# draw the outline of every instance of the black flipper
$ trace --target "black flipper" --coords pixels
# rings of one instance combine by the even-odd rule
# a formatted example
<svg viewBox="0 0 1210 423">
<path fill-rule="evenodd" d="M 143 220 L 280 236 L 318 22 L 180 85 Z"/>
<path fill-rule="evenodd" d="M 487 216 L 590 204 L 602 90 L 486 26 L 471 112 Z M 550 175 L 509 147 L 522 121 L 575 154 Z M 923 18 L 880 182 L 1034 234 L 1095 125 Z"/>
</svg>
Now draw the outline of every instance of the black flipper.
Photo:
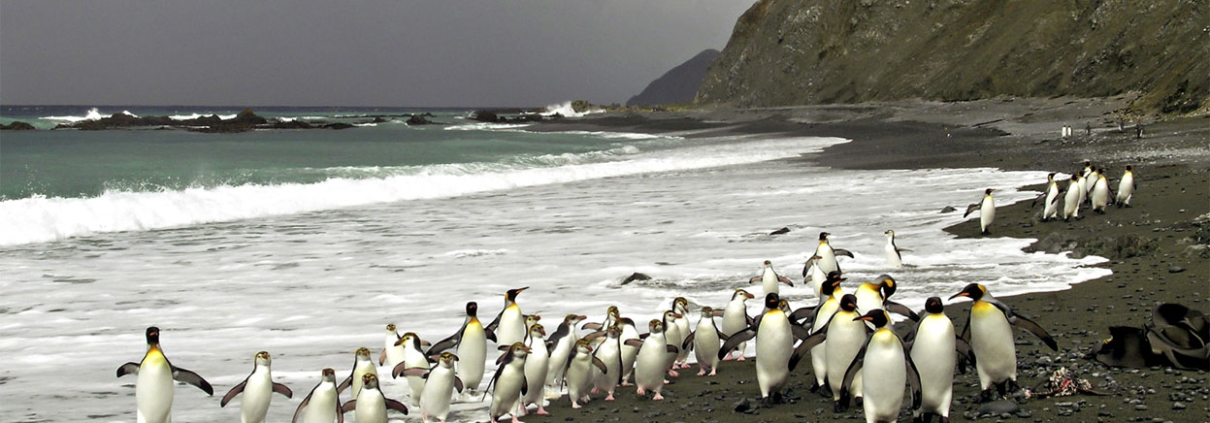
<svg viewBox="0 0 1210 423">
<path fill-rule="evenodd" d="M 679 348 L 673 345 L 667 345 L 666 343 L 665 348 L 666 346 L 666 352 L 669 353 L 678 354 L 680 350 Z"/>
<path fill-rule="evenodd" d="M 906 306 L 897 302 L 886 300 L 888 301 L 884 301 L 884 310 L 902 315 L 907 317 L 914 321 L 919 321 L 920 317 L 917 313 Z"/>
<path fill-rule="evenodd" d="M 693 332 L 692 332 L 687 336 L 686 336 L 682 344 L 681 348 L 683 349 L 687 349 L 692 344 L 694 340 L 696 335 L 696 331 Z"/>
<path fill-rule="evenodd" d="M 460 343 L 461 337 L 466 327 L 466 323 L 454 334 L 434 344 L 424 355 L 429 356 L 438 353 L 454 347 Z"/>
<path fill-rule="evenodd" d="M 408 410 L 406 406 L 400 402 L 396 400 L 390 399 L 384 397 L 384 401 L 387 409 L 390 410 L 394 410 L 406 415 L 408 414 Z"/>
<path fill-rule="evenodd" d="M 835 249 L 834 247 L 833 252 L 835 256 L 846 256 L 851 258 L 855 258 L 852 252 L 846 249 Z"/>
<path fill-rule="evenodd" d="M 304 408 L 308 405 L 311 398 L 314 392 L 314 388 L 302 401 L 298 407 L 297 407 L 293 417 L 291 423 L 297 423 L 298 420 Z"/>
<path fill-rule="evenodd" d="M 418 376 L 423 378 L 427 378 L 429 371 L 428 369 L 420 368 L 407 368 L 409 369 L 404 369 L 398 374 L 406 377 L 409 376 Z M 396 369 L 392 369 L 393 377 L 397 378 L 399 376 L 394 374 L 395 370 Z M 398 369 L 399 365 L 395 367 Z"/>
<path fill-rule="evenodd" d="M 278 393 L 290 399 L 292 399 L 293 394 L 291 390 L 285 385 L 280 383 L 273 383 L 272 391 Z"/>
<path fill-rule="evenodd" d="M 238 394 L 242 392 L 247 382 L 247 378 L 235 386 L 225 394 L 220 403 L 220 407 L 223 407 Z"/>
<path fill-rule="evenodd" d="M 117 377 L 121 377 L 127 374 L 133 374 L 137 375 L 139 370 L 140 364 L 132 362 L 128 362 L 119 367 L 116 372 Z"/>
<path fill-rule="evenodd" d="M 796 324 L 791 325 L 791 330 L 794 337 L 798 339 L 807 339 L 810 335 L 810 331 L 806 328 Z"/>
<path fill-rule="evenodd" d="M 807 355 L 812 348 L 825 341 L 828 328 L 832 320 L 830 317 L 828 322 L 818 330 L 814 332 L 800 343 L 794 350 L 790 358 L 789 365 L 790 370 L 794 370 L 801 359 Z"/>
<path fill-rule="evenodd" d="M 977 364 L 976 358 L 971 347 L 967 341 L 960 337 L 956 337 L 956 351 L 960 354 L 958 365 L 959 371 L 962 375 L 966 373 L 966 368 L 968 364 L 973 367 Z"/>
<path fill-rule="evenodd" d="M 905 358 L 907 374 L 907 381 L 910 388 L 912 403 L 911 409 L 915 410 L 920 408 L 922 401 L 922 390 L 920 377 L 916 366 L 910 355 L 905 352 Z"/>
<path fill-rule="evenodd" d="M 1018 315 L 1008 306 L 994 299 L 982 299 L 985 301 L 999 308 L 1005 315 L 1009 323 L 1025 329 L 1040 338 L 1048 347 L 1054 351 L 1058 351 L 1057 344 L 1055 340 L 1039 325 L 1031 320 L 1022 316 Z"/>
<path fill-rule="evenodd" d="M 641 347 L 643 345 L 643 341 L 636 339 L 629 339 L 624 342 L 624 345 L 637 347 Z"/>
<path fill-rule="evenodd" d="M 498 342 L 496 336 L 494 332 L 498 327 L 501 318 L 504 312 L 507 308 L 507 304 L 504 310 L 503 308 L 500 313 L 495 317 L 496 318 L 485 327 L 485 331 L 486 337 L 494 342 Z"/>
<path fill-rule="evenodd" d="M 454 386 L 456 390 L 459 394 L 463 392 L 465 387 L 464 383 L 459 376 L 454 376 Z"/>
<path fill-rule="evenodd" d="M 174 380 L 186 383 L 197 387 L 209 395 L 213 396 L 213 389 L 207 381 L 196 373 L 189 370 L 173 366 L 172 369 Z"/>
<path fill-rule="evenodd" d="M 791 287 L 793 287 L 794 286 L 793 282 L 789 279 L 783 276 L 778 275 L 778 278 L 779 282 L 784 283 Z"/>
<path fill-rule="evenodd" d="M 970 204 L 967 209 L 963 216 L 964 218 L 966 217 L 974 211 L 976 210 L 980 210 L 981 208 L 981 201 L 980 203 Z"/>
<path fill-rule="evenodd" d="M 527 395 L 528 391 L 528 382 L 527 378 L 522 375 L 521 394 L 522 396 Z"/>
<path fill-rule="evenodd" d="M 860 371 L 864 364 L 865 353 L 871 338 L 867 338 L 867 339 L 847 369 L 840 388 L 840 397 L 844 402 L 849 396 L 849 389 L 858 371 Z"/>
<path fill-rule="evenodd" d="M 722 359 L 728 355 L 733 350 L 737 348 L 739 344 L 743 343 L 755 337 L 756 331 L 750 329 L 742 330 L 731 335 L 727 341 L 723 344 L 719 351 L 718 358 Z"/>
</svg>

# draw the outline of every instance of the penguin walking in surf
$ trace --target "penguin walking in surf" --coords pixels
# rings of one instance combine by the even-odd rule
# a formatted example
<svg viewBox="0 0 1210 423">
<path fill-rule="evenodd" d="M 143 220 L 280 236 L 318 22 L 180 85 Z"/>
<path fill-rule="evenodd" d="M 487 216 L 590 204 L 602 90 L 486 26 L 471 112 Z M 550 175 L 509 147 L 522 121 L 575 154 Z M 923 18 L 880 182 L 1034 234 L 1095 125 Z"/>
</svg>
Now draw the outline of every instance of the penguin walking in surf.
<svg viewBox="0 0 1210 423">
<path fill-rule="evenodd" d="M 980 210 L 980 228 L 983 235 L 990 235 L 989 228 L 995 220 L 995 209 L 994 200 L 992 195 L 993 189 L 989 188 L 985 190 L 985 194 L 981 202 L 969 205 L 963 216 L 964 218 L 976 210 Z"/>
<path fill-rule="evenodd" d="M 420 377 L 425 381 L 419 403 L 422 421 L 428 423 L 430 418 L 435 418 L 444 423 L 448 416 L 451 400 L 455 392 L 460 393 L 464 391 L 464 382 L 456 375 L 455 364 L 459 359 L 456 355 L 446 352 L 436 357 L 436 362 L 430 369 L 410 368 L 403 371 L 402 375 Z"/>
<path fill-rule="evenodd" d="M 1057 351 L 1057 343 L 1044 329 L 1034 322 L 1013 312 L 1011 307 L 993 298 L 983 285 L 972 283 L 949 299 L 967 297 L 974 301 L 961 337 L 969 343 L 976 359 L 976 366 L 982 391 L 980 397 L 981 402 L 991 400 L 993 396 L 992 387 L 996 388 L 1001 397 L 1017 389 L 1017 365 L 1015 344 L 1012 326 L 1017 326 L 1025 329 L 1037 336 L 1052 350 Z"/>
<path fill-rule="evenodd" d="M 234 387 L 221 399 L 220 406 L 224 407 L 237 395 L 243 393 L 243 398 L 241 402 L 241 423 L 264 423 L 273 393 L 278 393 L 289 399 L 294 395 L 286 385 L 272 381 L 271 368 L 271 355 L 265 351 L 260 351 L 254 355 L 254 369 L 246 379 Z"/>
<path fill-rule="evenodd" d="M 415 373 L 407 374 L 404 370 L 413 369 L 428 370 L 430 367 L 429 356 L 425 355 L 422 349 L 422 342 L 417 334 L 408 331 L 395 343 L 404 347 L 404 360 L 396 365 L 392 370 L 392 377 L 397 378 L 401 375 L 405 375 L 409 388 L 409 397 L 413 406 L 418 406 L 423 393 L 425 382 L 424 378 Z"/>
<path fill-rule="evenodd" d="M 519 341 L 506 347 L 500 347 L 508 349 L 497 359 L 498 366 L 493 376 L 489 381 L 488 389 L 495 385 L 489 410 L 490 422 L 496 423 L 498 418 L 507 414 L 511 414 L 513 423 L 521 423 L 518 417 L 521 397 L 529 391 L 524 369 L 527 356 L 532 350 Z"/>
<path fill-rule="evenodd" d="M 940 297 L 931 297 L 926 300 L 924 315 L 918 323 L 909 346 L 910 357 L 917 367 L 917 371 L 920 378 L 921 400 L 920 407 L 913 410 L 913 422 L 929 422 L 934 414 L 940 418 L 941 423 L 948 423 L 953 394 L 954 370 L 958 353 L 962 354 L 969 362 L 972 357 L 969 344 L 957 337 L 953 323 L 944 312 L 944 306 Z"/>
<path fill-rule="evenodd" d="M 871 310 L 856 319 L 870 323 L 876 328 L 846 370 L 840 393 L 842 401 L 847 401 L 848 394 L 847 389 L 859 371 L 868 383 L 864 383 L 862 389 L 863 399 L 862 406 L 867 423 L 896 423 L 902 405 L 903 393 L 905 384 L 910 387 L 911 409 L 918 409 L 921 403 L 921 380 L 915 364 L 910 356 L 906 354 L 905 345 L 898 335 L 889 328 L 890 320 L 889 316 L 884 310 Z"/>
<path fill-rule="evenodd" d="M 729 338 L 716 326 L 714 318 L 723 316 L 723 310 L 716 310 L 708 306 L 702 306 L 699 322 L 694 331 L 685 339 L 684 344 L 686 348 L 692 343 L 699 370 L 696 376 L 715 376 L 720 359 L 718 355 L 721 348 L 721 342 Z"/>
<path fill-rule="evenodd" d="M 292 423 L 330 423 L 334 422 L 343 423 L 343 415 L 340 411 L 341 407 L 335 376 L 335 371 L 330 368 L 324 368 L 321 373 L 321 380 L 302 401 L 295 411 Z"/>
<path fill-rule="evenodd" d="M 386 423 L 388 410 L 393 410 L 405 415 L 409 414 L 406 406 L 397 400 L 386 398 L 379 388 L 377 375 L 367 373 L 362 376 L 361 387 L 354 399 L 343 404 L 341 411 L 343 413 L 354 412 L 355 422 L 360 423 Z"/>
<path fill-rule="evenodd" d="M 517 296 L 529 287 L 508 290 L 505 294 L 504 307 L 492 322 L 485 328 L 486 338 L 494 341 L 500 346 L 507 346 L 523 341 L 526 334 L 526 319 L 516 301 Z"/>
<path fill-rule="evenodd" d="M 1125 207 L 1129 208 L 1133 194 L 1137 187 L 1132 165 L 1125 165 L 1125 171 L 1120 181 L 1115 200 L 1115 204 L 1119 207 Z"/>
<path fill-rule="evenodd" d="M 888 267 L 895 268 L 903 268 L 902 255 L 902 251 L 910 251 L 905 249 L 900 249 L 895 242 L 896 238 L 896 233 L 892 230 L 888 230 L 883 233 L 887 238 L 887 243 L 884 247 L 884 250 Z"/>
<path fill-rule="evenodd" d="M 791 287 L 794 286 L 791 280 L 783 276 L 778 275 L 772 266 L 771 261 L 767 260 L 763 263 L 761 275 L 752 277 L 749 281 L 749 283 L 761 282 L 766 295 L 770 293 L 779 293 L 779 283 L 783 283 Z"/>
<path fill-rule="evenodd" d="M 145 335 L 147 350 L 143 358 L 139 363 L 129 362 L 124 364 L 117 369 L 116 373 L 119 378 L 128 374 L 138 375 L 135 389 L 137 409 L 136 415 L 138 423 L 171 423 L 171 410 L 174 394 L 175 380 L 195 386 L 208 394 L 213 396 L 213 388 L 206 380 L 194 372 L 172 365 L 161 350 L 159 339 L 160 330 L 155 326 L 146 328 Z"/>
<path fill-rule="evenodd" d="M 843 249 L 834 249 L 830 244 L 829 238 L 831 234 L 827 232 L 821 232 L 819 236 L 819 243 L 816 250 L 812 256 L 818 258 L 812 263 L 820 268 L 824 275 L 833 271 L 841 271 L 837 260 L 837 256 L 846 256 L 852 258 L 854 257 L 850 251 Z M 808 268 L 812 262 L 808 260 L 808 264 L 804 268 L 804 277 L 808 272 Z"/>
<path fill-rule="evenodd" d="M 1058 212 L 1057 202 L 1061 191 L 1055 178 L 1056 173 L 1050 173 L 1047 177 L 1047 189 L 1031 202 L 1031 208 L 1033 208 L 1039 200 L 1044 202 L 1041 221 L 1045 222 L 1058 217 Z"/>
<path fill-rule="evenodd" d="M 454 348 L 458 363 L 456 367 L 457 375 L 464 384 L 468 392 L 472 393 L 476 392 L 484 374 L 487 352 L 487 338 L 485 329 L 477 317 L 477 303 L 472 301 L 466 304 L 465 309 L 466 316 L 462 327 L 453 335 L 434 344 L 425 354 L 430 357 L 449 349 Z"/>
<path fill-rule="evenodd" d="M 720 359 L 740 344 L 755 337 L 756 341 L 756 362 L 757 378 L 763 402 L 780 403 L 783 399 L 782 391 L 789 374 L 789 363 L 796 339 L 808 337 L 807 330 L 801 326 L 791 323 L 778 295 L 774 293 L 768 293 L 765 300 L 766 311 L 747 329 L 731 336 L 722 347 L 718 355 Z"/>
<path fill-rule="evenodd" d="M 389 368 L 393 368 L 404 359 L 404 347 L 395 343 L 400 337 L 397 331 L 397 326 L 393 323 L 386 325 L 386 330 L 384 340 L 384 348 L 379 357 L 379 365 L 385 365 Z"/>
</svg>

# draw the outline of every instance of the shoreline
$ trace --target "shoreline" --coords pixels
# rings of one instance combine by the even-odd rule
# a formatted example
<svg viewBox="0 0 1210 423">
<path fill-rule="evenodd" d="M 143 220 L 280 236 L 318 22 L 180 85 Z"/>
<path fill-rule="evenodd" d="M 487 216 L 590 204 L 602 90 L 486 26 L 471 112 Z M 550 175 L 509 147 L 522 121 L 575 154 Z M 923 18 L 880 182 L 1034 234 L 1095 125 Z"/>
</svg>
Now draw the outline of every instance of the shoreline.
<svg viewBox="0 0 1210 423">
<path fill-rule="evenodd" d="M 768 134 L 845 137 L 852 140 L 794 160 L 847 169 L 905 169 L 993 167 L 1005 170 L 1038 170 L 1070 174 L 1086 159 L 1108 168 L 1114 190 L 1124 164 L 1134 164 L 1139 186 L 1130 209 L 1113 207 L 1104 216 L 1081 209 L 1082 221 L 1039 223 L 1040 209 L 1031 209 L 1028 201 L 999 207 L 991 236 L 1035 239 L 1025 250 L 1103 256 L 1112 274 L 1073 285 L 1065 290 L 1000 297 L 1018 312 L 1035 320 L 1059 342 L 1059 352 L 1050 351 L 1033 335 L 1017 330 L 1019 386 L 1033 388 L 1059 367 L 1066 367 L 1108 396 L 1037 397 L 1024 402 L 1016 415 L 995 416 L 1022 421 L 1192 421 L 1210 419 L 1206 372 L 1159 368 L 1114 370 L 1085 357 L 1109 337 L 1108 326 L 1143 326 L 1157 302 L 1175 302 L 1210 313 L 1210 292 L 1207 288 L 1210 253 L 1202 246 L 1210 240 L 1210 147 L 1210 118 L 1184 118 L 1145 126 L 1143 140 L 1135 140 L 1133 128 L 1118 132 L 1112 113 L 1125 99 L 1058 99 L 1001 99 L 959 103 L 906 102 L 868 105 L 820 106 L 750 110 L 709 110 L 597 116 L 542 123 L 525 129 L 536 131 L 586 130 L 649 133 L 692 132 L 691 137 Z M 859 418 L 858 407 L 833 415 L 830 401 L 806 391 L 813 381 L 810 370 L 797 369 L 788 382 L 790 403 L 766 408 L 756 407 L 755 372 L 749 362 L 724 362 L 715 378 L 698 378 L 688 369 L 665 390 L 666 401 L 638 400 L 631 387 L 618 391 L 616 402 L 592 401 L 582 410 L 572 411 L 565 396 L 547 407 L 552 417 L 526 416 L 527 421 L 710 421 L 803 421 Z M 977 417 L 978 380 L 972 373 L 956 375 L 951 418 L 968 420 Z M 979 237 L 976 217 L 944 229 L 958 238 Z M 946 311 L 960 331 L 970 302 L 948 305 Z M 1059 127 L 1072 126 L 1077 135 L 1059 138 Z M 1044 181 L 1021 188 L 1040 191 Z M 1084 124 L 1092 127 L 1092 136 L 1084 135 Z M 966 204 L 949 204 L 961 211 Z"/>
</svg>

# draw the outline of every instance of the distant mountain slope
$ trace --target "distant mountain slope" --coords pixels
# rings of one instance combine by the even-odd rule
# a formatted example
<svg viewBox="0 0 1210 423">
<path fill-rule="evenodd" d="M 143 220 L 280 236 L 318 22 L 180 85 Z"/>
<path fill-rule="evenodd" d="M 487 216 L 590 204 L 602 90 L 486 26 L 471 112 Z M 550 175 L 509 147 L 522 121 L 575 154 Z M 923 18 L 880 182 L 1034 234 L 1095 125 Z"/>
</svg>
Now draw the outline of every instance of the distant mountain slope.
<svg viewBox="0 0 1210 423">
<path fill-rule="evenodd" d="M 1123 0 L 1023 1 L 991 0 L 760 0 L 739 18 L 726 48 L 709 69 L 696 101 L 744 107 L 855 102 L 912 98 L 949 101 L 1006 96 L 1052 97 L 1057 96 L 1101 97 L 1136 91 L 1143 95 L 1130 106 L 1136 113 L 1210 113 L 1210 10 L 1210 3 L 1199 0 L 1161 0 L 1141 2 Z"/>
<path fill-rule="evenodd" d="M 630 98 L 626 103 L 627 106 L 642 105 L 651 105 L 675 103 L 688 103 L 693 101 L 708 67 L 715 58 L 719 56 L 720 51 L 712 49 L 708 49 L 699 53 L 692 58 L 670 70 L 652 82 L 639 94 Z"/>
</svg>

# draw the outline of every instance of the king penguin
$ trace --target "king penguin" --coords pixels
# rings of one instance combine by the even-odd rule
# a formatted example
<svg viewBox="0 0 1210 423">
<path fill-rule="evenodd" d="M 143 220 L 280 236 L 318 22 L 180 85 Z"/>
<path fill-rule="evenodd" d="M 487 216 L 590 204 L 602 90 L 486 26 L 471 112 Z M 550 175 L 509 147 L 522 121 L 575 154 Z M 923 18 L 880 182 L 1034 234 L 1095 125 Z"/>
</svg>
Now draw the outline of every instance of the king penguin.
<svg viewBox="0 0 1210 423">
<path fill-rule="evenodd" d="M 1058 213 L 1057 201 L 1060 193 L 1060 189 L 1055 178 L 1056 173 L 1050 173 L 1047 177 L 1047 186 L 1044 192 L 1042 193 L 1031 202 L 1031 208 L 1034 207 L 1039 200 L 1044 201 L 1042 216 L 1041 220 L 1045 222 L 1057 217 Z"/>
<path fill-rule="evenodd" d="M 995 215 L 995 209 L 994 200 L 992 196 L 993 189 L 989 188 L 985 190 L 985 195 L 980 203 L 970 204 L 963 216 L 965 218 L 971 213 L 976 210 L 980 210 L 980 223 L 981 233 L 985 235 L 989 234 L 989 228 L 994 221 Z"/>
<path fill-rule="evenodd" d="M 884 274 L 877 277 L 874 282 L 867 282 L 858 287 L 855 293 L 859 312 L 867 312 L 871 310 L 878 309 L 896 313 L 907 317 L 914 321 L 918 320 L 919 316 L 911 309 L 899 303 L 890 300 L 891 296 L 897 291 L 897 285 L 895 279 L 889 275 Z"/>
<path fill-rule="evenodd" d="M 969 356 L 970 347 L 965 341 L 957 338 L 953 323 L 944 312 L 944 306 L 940 297 L 931 297 L 926 300 L 924 317 L 918 322 L 910 349 L 910 357 L 917 366 L 922 394 L 921 406 L 913 411 L 914 422 L 930 422 L 932 415 L 937 415 L 942 423 L 948 423 L 953 392 L 954 370 L 956 362 L 956 351 L 962 351 L 964 355 Z"/>
<path fill-rule="evenodd" d="M 756 338 L 756 362 L 757 380 L 763 401 L 777 403 L 782 402 L 782 391 L 789 374 L 789 363 L 796 338 L 796 327 L 799 332 L 798 336 L 805 337 L 807 330 L 797 325 L 791 324 L 786 312 L 782 309 L 780 297 L 774 293 L 768 293 L 765 299 L 765 312 L 755 320 L 749 328 L 733 335 L 724 343 L 719 353 L 720 359 L 740 344 L 754 337 Z"/>
<path fill-rule="evenodd" d="M 868 383 L 864 383 L 862 389 L 864 399 L 862 405 L 867 423 L 896 423 L 901 408 L 905 383 L 911 388 L 912 409 L 919 408 L 921 400 L 921 381 L 915 365 L 911 358 L 905 354 L 905 345 L 898 335 L 889 328 L 890 319 L 885 311 L 876 309 L 856 318 L 870 323 L 876 328 L 847 369 L 841 387 L 841 401 L 847 401 L 848 393 L 844 391 L 859 372 Z"/>
<path fill-rule="evenodd" d="M 754 298 L 753 295 L 742 289 L 736 289 L 730 301 L 724 310 L 722 333 L 728 336 L 728 337 L 745 329 L 751 325 L 752 319 L 747 313 L 746 300 Z M 737 344 L 734 354 L 737 361 L 745 361 L 744 352 L 746 348 L 746 343 Z M 722 358 L 725 361 L 732 359 L 732 355 Z"/>
<path fill-rule="evenodd" d="M 457 374 L 469 392 L 476 392 L 484 374 L 487 350 L 486 344 L 487 340 L 485 329 L 477 317 L 477 303 L 472 301 L 467 303 L 465 307 L 466 316 L 462 327 L 453 335 L 434 344 L 425 355 L 432 356 L 451 348 L 456 348 L 455 354 L 458 358 Z"/>
<path fill-rule="evenodd" d="M 1130 202 L 1134 192 L 1137 187 L 1133 173 L 1133 169 L 1132 165 L 1125 165 L 1125 171 L 1120 181 L 1116 197 L 1115 202 L 1118 207 L 1130 207 Z"/>
<path fill-rule="evenodd" d="M 819 243 L 815 252 L 811 255 L 819 258 L 815 260 L 814 265 L 819 267 L 824 274 L 834 271 L 841 271 L 837 259 L 838 254 L 853 258 L 853 254 L 847 250 L 843 249 L 834 249 L 830 244 L 829 238 L 831 234 L 827 232 L 821 232 L 819 235 Z"/>
<path fill-rule="evenodd" d="M 848 399 L 841 396 L 846 371 L 861 350 L 867 339 L 868 327 L 859 317 L 863 316 L 857 312 L 856 296 L 847 293 L 841 298 L 840 307 L 821 328 L 813 333 L 795 348 L 791 361 L 794 365 L 814 347 L 825 341 L 826 375 L 827 381 L 833 394 L 834 408 L 836 412 L 842 412 L 848 409 Z M 857 374 L 845 388 L 847 392 L 862 393 L 862 374 Z"/>
<path fill-rule="evenodd" d="M 128 362 L 119 367 L 116 373 L 119 378 L 127 374 L 137 374 L 136 389 L 137 423 L 171 423 L 170 415 L 174 394 L 174 381 L 180 381 L 197 387 L 209 395 L 213 395 L 213 389 L 207 381 L 195 373 L 172 365 L 164 354 L 159 344 L 159 329 L 153 326 L 146 329 L 145 336 L 148 347 L 143 359 L 138 363 Z"/>
<path fill-rule="evenodd" d="M 335 370 L 326 367 L 322 372 L 321 380 L 303 400 L 295 411 L 292 423 L 343 423 L 343 415 L 340 411 L 341 406 L 335 378 Z"/>
<path fill-rule="evenodd" d="M 764 261 L 761 275 L 752 277 L 749 281 L 749 283 L 761 282 L 766 295 L 770 293 L 779 293 L 779 283 L 783 283 L 789 286 L 793 287 L 793 283 L 786 277 L 778 275 L 772 266 L 771 260 Z"/>
<path fill-rule="evenodd" d="M 950 298 L 967 297 L 974 301 L 965 327 L 962 333 L 962 338 L 968 341 L 977 360 L 976 365 L 982 391 L 980 397 L 982 401 L 990 400 L 993 395 L 991 390 L 994 386 L 1002 396 L 1016 390 L 1017 367 L 1016 354 L 1012 325 L 1021 327 L 1036 335 L 1051 349 L 1057 351 L 1057 344 L 1046 331 L 1034 322 L 1013 312 L 1009 306 L 993 298 L 983 285 L 972 283 Z"/>
<path fill-rule="evenodd" d="M 272 393 L 276 392 L 288 398 L 292 398 L 293 394 L 291 390 L 283 384 L 273 382 L 271 372 L 271 355 L 265 351 L 260 351 L 254 355 L 254 368 L 250 375 L 230 390 L 221 400 L 220 406 L 223 407 L 238 394 L 243 393 L 243 398 L 241 402 L 241 423 L 264 423 L 272 397 Z"/>
<path fill-rule="evenodd" d="M 1063 220 L 1068 222 L 1073 217 L 1079 220 L 1079 208 L 1081 204 L 1082 195 L 1080 193 L 1079 182 L 1080 176 L 1074 173 L 1071 177 L 1071 181 L 1067 187 L 1064 195 Z"/>
<path fill-rule="evenodd" d="M 407 407 L 398 401 L 386 398 L 379 388 L 378 379 L 375 374 L 367 373 L 362 376 L 361 382 L 362 386 L 355 398 L 342 405 L 341 413 L 354 412 L 355 422 L 360 423 L 387 423 L 387 410 L 393 410 L 406 415 L 408 414 Z"/>
<path fill-rule="evenodd" d="M 486 328 L 486 337 L 494 341 L 501 346 L 506 346 L 523 341 L 526 334 L 525 318 L 516 302 L 516 297 L 529 287 L 508 290 L 505 294 L 505 304 L 502 310 Z"/>
<path fill-rule="evenodd" d="M 1101 168 L 1096 174 L 1096 181 L 1092 184 L 1091 195 L 1092 210 L 1103 215 L 1106 208 L 1110 202 L 1112 193 L 1110 190 L 1108 181 L 1106 175 L 1107 169 Z"/>
</svg>

